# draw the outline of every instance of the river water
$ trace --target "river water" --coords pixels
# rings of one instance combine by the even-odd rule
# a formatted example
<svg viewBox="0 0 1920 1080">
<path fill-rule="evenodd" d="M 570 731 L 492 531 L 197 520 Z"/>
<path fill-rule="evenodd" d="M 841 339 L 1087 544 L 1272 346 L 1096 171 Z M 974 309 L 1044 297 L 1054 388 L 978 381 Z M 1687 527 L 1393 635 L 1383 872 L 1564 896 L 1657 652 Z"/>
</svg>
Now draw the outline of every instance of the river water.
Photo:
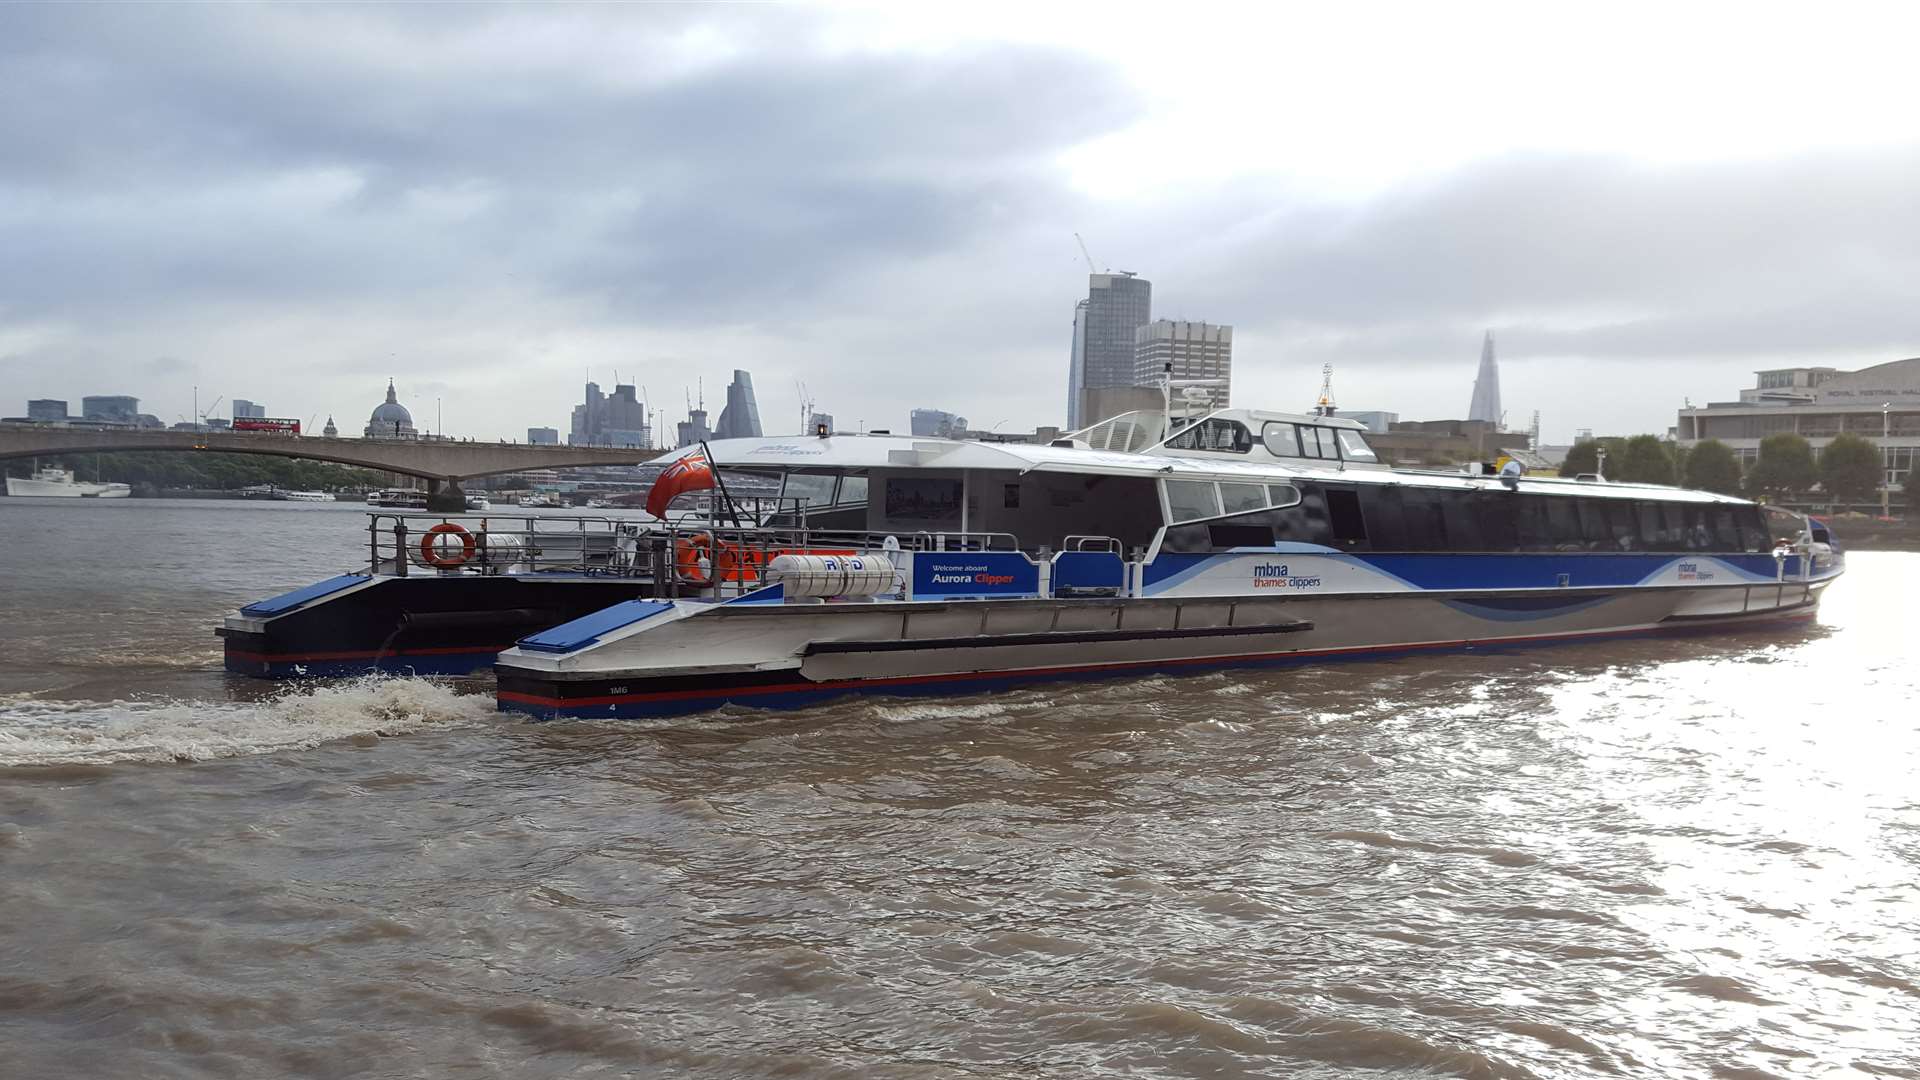
<svg viewBox="0 0 1920 1080">
<path fill-rule="evenodd" d="M 1920 555 L 1859 552 L 1811 628 L 1762 636 L 1635 641 L 1038 689 L 948 700 L 860 698 L 788 714 L 730 712 L 673 721 L 533 725 L 494 714 L 486 685 L 363 679 L 289 690 L 221 674 L 211 626 L 231 607 L 353 566 L 365 539 L 355 506 L 163 502 L 47 503 L 0 499 L 0 1077 L 1109 1076 L 1920 1077 L 1920 639 Z"/>
</svg>

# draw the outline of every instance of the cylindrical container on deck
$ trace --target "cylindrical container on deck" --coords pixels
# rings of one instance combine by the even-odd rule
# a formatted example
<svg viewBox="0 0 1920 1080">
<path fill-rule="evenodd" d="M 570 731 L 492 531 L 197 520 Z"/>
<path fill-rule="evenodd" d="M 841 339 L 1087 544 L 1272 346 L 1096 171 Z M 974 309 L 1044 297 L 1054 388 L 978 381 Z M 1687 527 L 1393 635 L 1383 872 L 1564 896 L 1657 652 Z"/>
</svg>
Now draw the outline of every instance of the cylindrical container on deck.
<svg viewBox="0 0 1920 1080">
<path fill-rule="evenodd" d="M 840 555 L 826 556 L 782 554 L 771 560 L 766 572 L 767 581 L 784 585 L 784 595 L 790 598 L 862 597 L 891 592 L 895 589 L 895 568 L 886 557 L 874 555 Z"/>
</svg>

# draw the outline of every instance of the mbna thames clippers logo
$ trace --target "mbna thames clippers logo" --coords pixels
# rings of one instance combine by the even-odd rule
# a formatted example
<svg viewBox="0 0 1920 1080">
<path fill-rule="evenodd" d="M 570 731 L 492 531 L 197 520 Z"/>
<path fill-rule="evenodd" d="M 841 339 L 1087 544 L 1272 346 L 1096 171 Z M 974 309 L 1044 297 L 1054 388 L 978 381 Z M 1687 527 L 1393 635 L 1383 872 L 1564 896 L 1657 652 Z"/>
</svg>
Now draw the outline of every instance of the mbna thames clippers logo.
<svg viewBox="0 0 1920 1080">
<path fill-rule="evenodd" d="M 1256 589 L 1274 588 L 1303 589 L 1319 588 L 1322 580 L 1317 576 L 1301 576 L 1291 573 L 1289 564 L 1268 563 L 1264 562 L 1254 564 L 1252 585 Z"/>
</svg>

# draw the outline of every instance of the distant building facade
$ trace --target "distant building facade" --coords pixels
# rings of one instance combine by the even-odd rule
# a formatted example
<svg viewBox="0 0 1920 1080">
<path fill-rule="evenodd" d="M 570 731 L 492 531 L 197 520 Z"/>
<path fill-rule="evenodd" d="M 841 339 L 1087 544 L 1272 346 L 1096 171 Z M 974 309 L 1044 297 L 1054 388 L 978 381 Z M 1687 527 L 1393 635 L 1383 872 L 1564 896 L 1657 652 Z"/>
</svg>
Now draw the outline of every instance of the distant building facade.
<svg viewBox="0 0 1920 1080">
<path fill-rule="evenodd" d="M 967 419 L 950 412 L 936 409 L 913 409 L 910 414 L 910 433 L 917 437 L 960 438 L 968 429 Z"/>
<path fill-rule="evenodd" d="M 102 421 L 114 423 L 137 424 L 139 415 L 139 399 L 133 396 L 111 395 L 82 397 L 82 418 L 87 420 Z"/>
<path fill-rule="evenodd" d="M 727 403 L 720 414 L 714 433 L 715 438 L 756 438 L 763 435 L 750 375 L 747 371 L 736 369 L 733 373 L 733 380 L 727 388 Z"/>
<path fill-rule="evenodd" d="M 234 399 L 232 403 L 232 418 L 236 420 L 252 418 L 266 418 L 267 412 L 265 406 L 243 399 Z"/>
<path fill-rule="evenodd" d="M 1485 334 L 1481 359 L 1472 394 L 1468 416 L 1468 420 L 1488 422 L 1497 426 L 1503 423 L 1503 414 L 1493 332 L 1489 330 Z"/>
<path fill-rule="evenodd" d="M 1391 430 L 1391 426 L 1400 420 L 1399 413 L 1376 410 L 1342 410 L 1335 410 L 1334 415 L 1338 418 L 1354 420 L 1362 424 L 1369 432 L 1385 433 Z"/>
<path fill-rule="evenodd" d="M 68 401 L 53 399 L 35 399 L 28 401 L 27 419 L 39 422 L 64 422 L 68 417 Z"/>
<path fill-rule="evenodd" d="M 1142 387 L 1158 386 L 1163 377 L 1170 376 L 1175 380 L 1198 379 L 1221 380 L 1222 386 L 1193 389 L 1205 392 L 1205 408 L 1216 410 L 1228 407 L 1230 397 L 1232 326 L 1180 320 L 1156 320 L 1137 329 L 1135 337 L 1135 363 L 1130 385 Z M 1194 395 L 1185 400 L 1198 400 Z"/>
<path fill-rule="evenodd" d="M 399 403 L 391 378 L 384 402 L 374 409 L 363 432 L 364 438 L 377 439 L 416 439 L 420 436 L 413 423 L 409 410 Z"/>
<path fill-rule="evenodd" d="M 1089 426 L 1122 414 L 1135 411 L 1160 411 L 1167 407 L 1167 395 L 1161 387 L 1119 386 L 1103 388 L 1087 388 L 1081 392 L 1083 426 Z"/>
<path fill-rule="evenodd" d="M 1129 272 L 1089 274 L 1089 292 L 1083 312 L 1077 303 L 1075 318 L 1075 354 L 1070 362 L 1068 412 L 1070 429 L 1097 422 L 1084 415 L 1084 391 L 1135 385 L 1136 334 L 1139 328 L 1151 322 L 1151 282 Z"/>
<path fill-rule="evenodd" d="M 323 437 L 333 438 L 338 436 L 338 428 L 331 413 L 328 417 L 322 432 Z"/>
<path fill-rule="evenodd" d="M 813 434 L 824 428 L 827 432 L 832 433 L 836 430 L 833 414 L 818 412 L 811 412 L 807 431 L 803 434 Z"/>
<path fill-rule="evenodd" d="M 702 405 L 688 409 L 688 419 L 677 424 L 677 447 L 682 448 L 694 445 L 710 439 L 714 435 L 708 420 L 708 414 L 702 398 Z"/>
<path fill-rule="evenodd" d="M 527 442 L 532 445 L 560 445 L 560 433 L 556 428 L 548 427 L 529 427 L 526 432 Z"/>
<path fill-rule="evenodd" d="M 1850 372 L 1828 367 L 1801 367 L 1756 371 L 1756 386 L 1739 391 L 1739 400 L 1679 409 L 1676 433 L 1678 442 L 1687 448 L 1709 438 L 1727 445 L 1745 469 L 1757 462 L 1760 442 L 1769 435 L 1792 432 L 1808 440 L 1816 457 L 1841 433 L 1857 435 L 1880 447 L 1883 459 L 1883 498 L 1888 506 L 1901 501 L 1898 493 L 1920 458 L 1920 358 L 1908 358 Z"/>
<path fill-rule="evenodd" d="M 612 395 L 603 394 L 597 383 L 590 381 L 585 384 L 583 403 L 573 408 L 567 444 L 579 446 L 651 446 L 651 432 L 645 405 L 637 397 L 635 384 L 617 384 Z"/>
</svg>

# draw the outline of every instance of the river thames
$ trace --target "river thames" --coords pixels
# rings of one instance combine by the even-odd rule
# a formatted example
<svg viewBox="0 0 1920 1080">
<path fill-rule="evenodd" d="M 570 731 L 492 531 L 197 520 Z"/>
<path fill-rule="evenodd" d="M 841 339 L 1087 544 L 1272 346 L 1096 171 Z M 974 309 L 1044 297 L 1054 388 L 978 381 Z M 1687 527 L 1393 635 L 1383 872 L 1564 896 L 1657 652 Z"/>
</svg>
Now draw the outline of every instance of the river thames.
<svg viewBox="0 0 1920 1080">
<path fill-rule="evenodd" d="M 1628 641 L 1043 688 L 946 700 L 861 698 L 785 714 L 732 711 L 675 721 L 533 724 L 494 713 L 489 684 L 374 678 L 288 688 L 224 675 L 212 627 L 233 607 L 356 566 L 366 519 L 351 505 L 0 501 L 0 1077 L 1007 1076 L 1920 1077 L 1920 554 L 1856 552 L 1813 626 L 1769 634 Z"/>
</svg>

